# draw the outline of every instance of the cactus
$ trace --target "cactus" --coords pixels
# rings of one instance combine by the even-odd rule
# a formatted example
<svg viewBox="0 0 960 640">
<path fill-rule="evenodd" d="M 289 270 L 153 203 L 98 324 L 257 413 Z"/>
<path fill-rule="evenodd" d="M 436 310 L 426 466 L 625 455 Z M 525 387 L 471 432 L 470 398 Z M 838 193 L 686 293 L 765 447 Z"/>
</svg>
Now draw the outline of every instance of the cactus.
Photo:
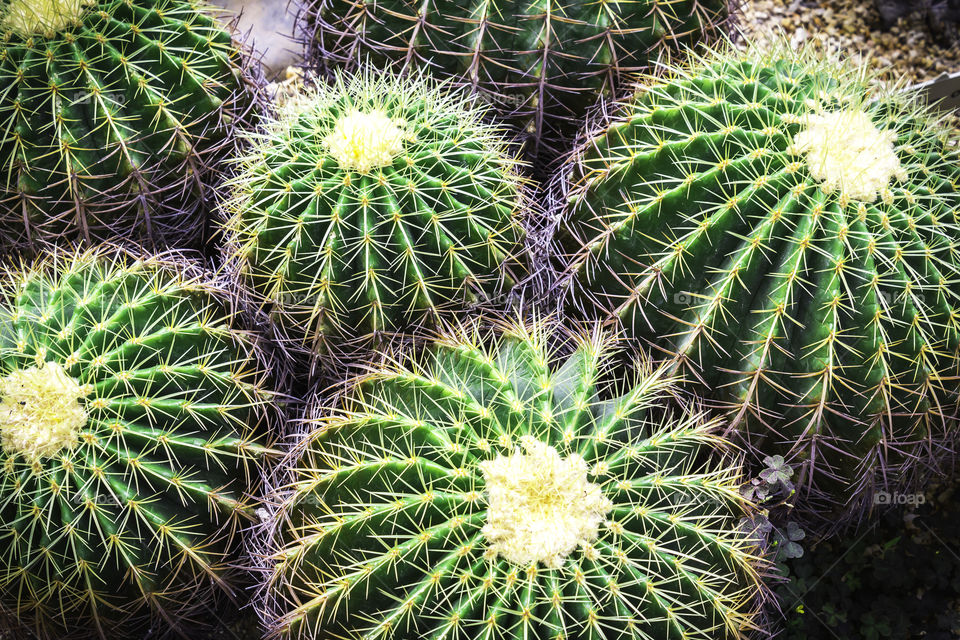
<svg viewBox="0 0 960 640">
<path fill-rule="evenodd" d="M 741 471 L 734 458 L 709 459 L 727 446 L 714 432 L 717 423 L 690 406 L 675 415 L 670 408 L 674 379 L 642 365 L 632 385 L 608 375 L 615 342 L 600 332 L 576 335 L 562 348 L 546 346 L 555 329 L 541 321 L 528 327 L 510 323 L 492 340 L 472 326 L 446 332 L 425 356 L 392 359 L 358 381 L 338 409 L 317 408 L 306 421 L 308 432 L 292 453 L 291 473 L 275 516 L 273 567 L 263 591 L 270 629 L 277 638 L 348 638 L 411 640 L 450 638 L 741 638 L 754 626 L 755 606 L 763 594 L 757 577 L 764 569 L 751 534 L 738 528 L 737 516 L 750 509 L 740 496 Z"/>
<path fill-rule="evenodd" d="M 0 458 L 0 609 L 44 640 L 72 638 L 143 638 L 148 628 L 205 629 L 208 621 L 200 615 L 239 585 L 239 531 L 254 507 L 248 495 L 258 487 L 258 466 L 267 452 L 268 393 L 256 341 L 235 326 L 219 291 L 179 258 L 132 258 L 102 251 L 46 255 L 33 265 L 6 271 L 0 281 Z"/>
<path fill-rule="evenodd" d="M 960 161 L 947 127 L 912 96 L 874 83 L 868 71 L 819 58 L 813 51 L 777 47 L 712 51 L 622 103 L 616 115 L 589 134 L 563 168 L 565 224 L 560 243 L 567 255 L 572 307 L 623 323 L 629 334 L 649 343 L 730 413 L 731 427 L 764 454 L 788 454 L 804 466 L 801 486 L 813 503 L 839 505 L 854 514 L 879 483 L 906 482 L 944 449 L 958 409 L 960 282 Z"/>
<path fill-rule="evenodd" d="M 187 246 L 199 239 L 205 222 L 202 205 L 215 176 L 211 166 L 233 142 L 232 129 L 243 120 L 254 101 L 246 57 L 199 0 L 7 0 L 0 5 L 0 110 L 2 181 L 0 188 L 0 243 L 31 251 L 39 244 L 125 240 L 152 246 Z"/>
<path fill-rule="evenodd" d="M 508 288 L 525 272 L 518 260 L 524 237 L 521 218 L 525 205 L 524 184 L 497 128 L 482 122 L 483 111 L 466 98 L 419 77 L 402 79 L 368 72 L 353 76 L 340 76 L 334 85 L 307 91 L 301 98 L 289 101 L 264 133 L 250 134 L 252 152 L 239 161 L 225 229 L 231 258 L 260 301 L 288 338 L 324 352 L 384 332 L 403 331 L 459 304 L 484 301 Z"/>
<path fill-rule="evenodd" d="M 667 53 L 715 37 L 727 27 L 729 0 L 640 0 L 598 3 L 575 0 L 502 0 L 498 2 L 443 0 L 425 3 L 414 0 L 307 0 L 301 8 L 297 30 L 307 46 L 308 58 L 317 62 L 335 60 L 341 63 L 371 60 L 382 66 L 392 61 L 398 66 L 428 68 L 436 74 L 460 78 L 532 137 L 531 152 L 542 163 L 550 159 L 600 95 L 614 95 L 629 77 Z"/>
</svg>

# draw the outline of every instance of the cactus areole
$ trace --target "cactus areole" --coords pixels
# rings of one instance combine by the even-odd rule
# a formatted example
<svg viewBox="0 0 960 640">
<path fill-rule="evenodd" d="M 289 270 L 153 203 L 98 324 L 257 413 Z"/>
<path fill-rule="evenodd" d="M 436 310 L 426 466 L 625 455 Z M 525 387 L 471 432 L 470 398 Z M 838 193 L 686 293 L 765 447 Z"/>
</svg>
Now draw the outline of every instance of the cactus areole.
<svg viewBox="0 0 960 640">
<path fill-rule="evenodd" d="M 711 640 L 742 638 L 752 627 L 760 590 L 754 540 L 736 524 L 749 510 L 739 493 L 741 470 L 714 429 L 719 425 L 694 409 L 673 408 L 675 380 L 640 363 L 635 381 L 613 380 L 608 368 L 615 344 L 599 333 L 574 337 L 561 354 L 547 346 L 556 328 L 539 323 L 508 326 L 494 338 L 471 327 L 445 333 L 431 351 L 372 368 L 338 407 L 314 408 L 305 424 L 311 427 L 290 463 L 290 481 L 277 520 L 273 574 L 262 591 L 268 602 L 270 630 L 280 637 L 301 639 L 366 638 L 384 640 L 501 639 L 680 638 Z"/>
<path fill-rule="evenodd" d="M 906 94 L 875 88 L 868 73 L 824 60 L 814 52 L 751 48 L 744 52 L 715 51 L 640 91 L 592 133 L 566 165 L 565 228 L 560 234 L 568 269 L 572 307 L 617 321 L 665 356 L 729 412 L 733 428 L 764 455 L 791 454 L 804 464 L 805 482 L 810 498 L 869 506 L 872 488 L 887 483 L 911 483 L 911 473 L 947 454 L 960 404 L 960 160 L 948 126 Z"/>
</svg>

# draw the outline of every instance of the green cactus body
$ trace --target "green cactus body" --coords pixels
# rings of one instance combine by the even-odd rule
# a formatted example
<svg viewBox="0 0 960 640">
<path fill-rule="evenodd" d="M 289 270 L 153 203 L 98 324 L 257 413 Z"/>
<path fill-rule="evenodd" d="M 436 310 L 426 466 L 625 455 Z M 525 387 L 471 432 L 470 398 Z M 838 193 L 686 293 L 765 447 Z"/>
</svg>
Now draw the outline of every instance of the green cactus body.
<svg viewBox="0 0 960 640">
<path fill-rule="evenodd" d="M 201 614 L 214 605 L 216 595 L 229 593 L 238 583 L 239 530 L 253 509 L 248 495 L 258 488 L 257 468 L 266 450 L 265 407 L 269 400 L 255 342 L 244 333 L 231 327 L 230 314 L 217 292 L 198 277 L 176 273 L 176 263 L 154 258 L 135 261 L 105 254 L 87 253 L 50 257 L 32 267 L 5 274 L 0 309 L 0 457 L 0 608 L 44 639 L 83 638 L 142 638 L 148 628 L 204 629 L 209 621 Z"/>
<path fill-rule="evenodd" d="M 306 423 L 311 430 L 296 451 L 289 486 L 277 516 L 275 568 L 264 590 L 276 615 L 268 623 L 278 637 L 418 640 L 518 638 L 740 638 L 751 627 L 759 590 L 754 545 L 737 525 L 746 505 L 739 495 L 740 469 L 731 459 L 709 460 L 726 444 L 713 433 L 716 424 L 694 410 L 673 416 L 667 408 L 673 382 L 660 371 L 642 370 L 633 386 L 604 384 L 613 345 L 599 334 L 574 339 L 567 357 L 557 357 L 546 347 L 552 328 L 540 323 L 531 327 L 510 326 L 492 342 L 470 329 L 447 334 L 424 357 L 394 361 L 359 381 L 339 410 L 322 410 Z"/>
<path fill-rule="evenodd" d="M 31 250 L 39 243 L 127 239 L 152 245 L 183 246 L 198 239 L 203 226 L 202 203 L 213 175 L 209 166 L 232 140 L 231 130 L 252 105 L 244 70 L 245 60 L 226 29 L 196 0 L 2 0 L 0 6 L 0 150 L 3 173 L 0 195 L 0 242 Z"/>
<path fill-rule="evenodd" d="M 438 311 L 487 300 L 508 288 L 525 272 L 518 258 L 523 246 L 523 183 L 497 129 L 482 122 L 482 111 L 457 94 L 449 94 L 421 79 L 374 78 L 371 72 L 346 79 L 290 102 L 265 134 L 257 134 L 231 185 L 234 194 L 225 231 L 241 272 L 290 338 L 312 347 L 367 337 L 385 331 L 394 333 L 434 317 Z"/>
<path fill-rule="evenodd" d="M 425 3 L 414 0 L 306 0 L 299 19 L 300 31 L 314 60 L 366 61 L 427 68 L 436 74 L 464 79 L 488 101 L 534 137 L 534 155 L 547 159 L 601 95 L 615 93 L 623 79 L 648 66 L 664 54 L 715 36 L 728 17 L 728 0 L 642 0 L 597 3 L 578 0 L 442 0 Z"/>
<path fill-rule="evenodd" d="M 569 260 L 574 304 L 590 313 L 620 320 L 632 335 L 650 343 L 730 411 L 734 428 L 763 452 L 793 453 L 805 463 L 810 495 L 843 501 L 855 495 L 867 500 L 876 481 L 905 482 L 913 465 L 942 449 L 958 407 L 957 378 L 960 373 L 960 255 L 960 163 L 947 129 L 906 95 L 873 88 L 867 73 L 830 64 L 807 52 L 750 50 L 744 53 L 716 51 L 662 83 L 639 92 L 585 142 L 564 169 L 566 230 L 560 235 Z"/>
</svg>

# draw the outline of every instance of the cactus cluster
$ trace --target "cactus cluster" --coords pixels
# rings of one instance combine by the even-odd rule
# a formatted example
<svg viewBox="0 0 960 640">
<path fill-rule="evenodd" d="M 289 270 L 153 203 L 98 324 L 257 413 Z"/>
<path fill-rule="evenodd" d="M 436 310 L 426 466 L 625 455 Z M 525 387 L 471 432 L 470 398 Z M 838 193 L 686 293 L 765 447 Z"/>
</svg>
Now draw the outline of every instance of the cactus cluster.
<svg viewBox="0 0 960 640">
<path fill-rule="evenodd" d="M 752 445 L 768 453 L 791 453 L 805 463 L 805 485 L 836 500 L 867 499 L 876 482 L 903 483 L 909 472 L 940 454 L 956 426 L 960 364 L 960 155 L 946 127 L 911 95 L 875 88 L 868 74 L 785 48 L 714 51 L 639 90 L 584 140 L 564 168 L 564 231 L 560 234 L 574 307 L 622 323 L 632 335 L 648 343 L 728 411 L 732 425 Z"/>
<path fill-rule="evenodd" d="M 765 615 L 773 570 L 800 557 L 810 528 L 829 533 L 917 486 L 960 442 L 960 147 L 947 125 L 914 97 L 810 50 L 713 41 L 726 32 L 740 0 L 300 0 L 296 27 L 310 64 L 267 86 L 258 61 L 206 0 L 0 0 L 0 632 L 0 638 L 47 640 L 209 640 L 226 636 L 300 640 L 745 640 L 777 632 Z"/>
<path fill-rule="evenodd" d="M 276 320 L 288 338 L 321 350 L 385 332 L 401 331 L 435 318 L 438 312 L 471 303 L 487 301 L 511 286 L 526 272 L 521 256 L 525 234 L 520 220 L 525 208 L 524 182 L 498 128 L 483 122 L 484 112 L 470 99 L 420 77 L 403 79 L 370 71 L 349 77 L 340 76 L 334 85 L 311 90 L 284 105 L 265 131 L 249 135 L 252 150 L 239 160 L 225 230 L 231 256 L 261 304 Z"/>
<path fill-rule="evenodd" d="M 567 344 L 549 347 L 556 328 L 542 322 L 526 326 L 511 322 L 491 336 L 477 330 L 475 323 L 445 332 L 424 355 L 390 359 L 356 382 L 339 407 L 320 407 L 306 421 L 310 431 L 293 451 L 290 476 L 277 517 L 275 567 L 266 588 L 274 613 L 272 633 L 285 638 L 431 639 L 452 638 L 741 638 L 752 628 L 763 566 L 750 535 L 737 526 L 747 506 L 740 495 L 740 468 L 715 432 L 718 423 L 692 407 L 674 412 L 673 378 L 640 362 L 631 384 L 607 374 L 616 343 L 600 331 L 573 335 Z"/>
<path fill-rule="evenodd" d="M 372 61 L 380 65 L 425 68 L 440 76 L 459 78 L 532 136 L 532 157 L 548 160 L 576 130 L 577 123 L 601 95 L 613 95 L 635 74 L 662 56 L 723 33 L 729 14 L 729 0 L 633 0 L 629 2 L 585 2 L 581 0 L 442 0 L 425 3 L 414 0 L 308 0 L 302 5 L 298 23 L 301 38 L 305 41 L 309 59 L 316 61 L 336 60 L 342 64 Z"/>
<path fill-rule="evenodd" d="M 50 255 L 29 266 L 5 270 L 0 280 L 0 609 L 43 640 L 141 638 L 158 621 L 182 632 L 208 627 L 211 598 L 230 594 L 238 586 L 239 532 L 254 508 L 250 495 L 259 488 L 260 466 L 269 450 L 266 374 L 255 339 L 237 328 L 224 295 L 178 257 L 141 259 L 104 251 Z"/>
<path fill-rule="evenodd" d="M 202 205 L 214 176 L 212 165 L 232 143 L 234 126 L 245 118 L 253 103 L 246 58 L 225 28 L 200 0 L 7 0 L 0 4 L 0 163 L 0 243 L 29 251 L 44 244 L 125 239 L 153 246 L 187 246 L 199 240 L 205 220 Z"/>
</svg>

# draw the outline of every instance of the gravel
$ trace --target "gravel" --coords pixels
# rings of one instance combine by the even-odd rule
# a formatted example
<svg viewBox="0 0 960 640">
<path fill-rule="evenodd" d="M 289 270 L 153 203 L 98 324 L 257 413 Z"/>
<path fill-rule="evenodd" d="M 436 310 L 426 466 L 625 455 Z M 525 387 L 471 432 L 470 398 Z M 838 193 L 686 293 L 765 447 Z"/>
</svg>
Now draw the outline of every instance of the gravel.
<svg viewBox="0 0 960 640">
<path fill-rule="evenodd" d="M 960 42 L 938 43 L 919 11 L 902 17 L 888 31 L 883 28 L 873 0 L 747 0 L 740 27 L 749 38 L 761 40 L 786 36 L 792 44 L 811 43 L 829 53 L 842 53 L 857 62 L 864 60 L 878 71 L 883 80 L 912 84 L 934 79 L 944 73 L 960 71 Z"/>
</svg>

